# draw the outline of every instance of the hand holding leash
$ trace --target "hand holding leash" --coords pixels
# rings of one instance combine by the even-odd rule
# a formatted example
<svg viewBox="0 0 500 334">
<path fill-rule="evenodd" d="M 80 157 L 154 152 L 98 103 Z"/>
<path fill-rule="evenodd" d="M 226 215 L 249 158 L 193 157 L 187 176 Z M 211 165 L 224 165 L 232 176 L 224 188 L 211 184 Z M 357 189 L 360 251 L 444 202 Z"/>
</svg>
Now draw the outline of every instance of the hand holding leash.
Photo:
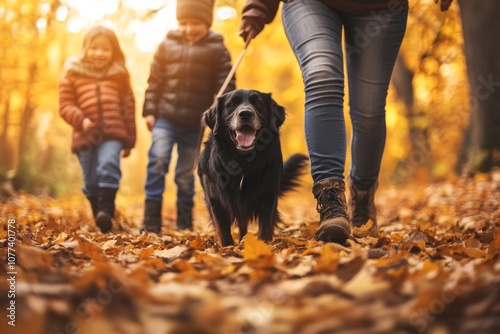
<svg viewBox="0 0 500 334">
<path fill-rule="evenodd" d="M 225 80 L 214 99 L 214 101 L 224 93 L 229 83 L 233 77 L 243 58 L 249 45 L 251 40 L 254 36 L 253 31 L 249 31 L 251 32 L 247 36 L 246 43 L 232 67 Z M 202 125 L 200 135 L 198 142 L 197 149 L 198 155 L 199 155 L 204 136 L 205 125 Z M 194 167 L 193 165 L 193 170 L 196 169 L 196 162 Z"/>
</svg>

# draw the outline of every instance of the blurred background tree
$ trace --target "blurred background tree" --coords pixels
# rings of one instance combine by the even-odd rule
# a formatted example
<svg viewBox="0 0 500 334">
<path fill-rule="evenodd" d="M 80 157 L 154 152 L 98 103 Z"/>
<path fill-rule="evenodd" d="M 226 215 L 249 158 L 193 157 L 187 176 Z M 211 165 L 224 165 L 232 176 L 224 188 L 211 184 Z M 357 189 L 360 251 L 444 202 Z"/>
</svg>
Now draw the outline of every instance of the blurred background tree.
<svg viewBox="0 0 500 334">
<path fill-rule="evenodd" d="M 66 57 L 80 53 L 83 35 L 90 26 L 99 23 L 113 28 L 120 39 L 132 77 L 137 105 L 138 143 L 131 156 L 123 161 L 123 176 L 120 193 L 142 198 L 150 137 L 141 115 L 144 92 L 154 51 L 169 29 L 176 29 L 175 0 L 84 0 L 0 0 L 0 182 L 9 182 L 17 189 L 56 196 L 80 193 L 81 174 L 76 157 L 70 153 L 70 127 L 58 116 L 58 82 Z M 497 0 L 484 0 L 479 3 L 495 3 L 496 7 L 488 7 L 492 21 L 483 21 L 484 15 L 471 9 L 473 0 L 459 1 L 469 15 L 467 20 L 455 2 L 447 13 L 441 13 L 432 0 L 410 0 L 411 8 L 407 31 L 389 93 L 387 112 L 388 139 L 381 172 L 381 184 L 441 179 L 453 174 L 455 165 L 460 165 L 459 172 L 471 164 L 469 160 L 458 161 L 458 153 L 469 118 L 480 114 L 469 107 L 474 99 L 469 96 L 468 79 L 478 78 L 478 73 L 487 79 L 490 72 L 467 72 L 465 56 L 488 57 L 498 72 L 497 52 L 488 47 L 500 47 L 492 41 L 499 34 L 492 28 L 500 26 L 494 19 L 498 13 Z M 286 39 L 279 15 L 252 43 L 236 75 L 238 88 L 253 88 L 272 93 L 275 99 L 287 109 L 288 118 L 283 128 L 283 149 L 285 157 L 297 151 L 307 153 L 303 127 L 304 94 L 300 70 Z M 237 34 L 244 0 L 218 0 L 216 4 L 216 13 L 212 29 L 223 34 L 234 61 L 245 44 Z M 470 22 L 476 22 L 473 33 L 465 41 L 477 41 L 485 29 L 490 29 L 492 40 L 482 48 L 463 53 L 462 19 L 464 30 L 472 31 Z M 498 118 L 497 90 L 494 86 L 486 109 Z M 498 131 L 487 142 L 494 143 L 490 160 L 494 162 L 494 153 L 498 146 Z M 170 174 L 167 178 L 167 196 L 173 196 L 172 179 Z M 346 117 L 348 121 L 348 101 L 346 101 Z M 481 60 L 470 60 L 477 65 Z M 500 82 L 496 75 L 493 82 Z"/>
<path fill-rule="evenodd" d="M 490 0 L 479 1 L 465 0 L 459 0 L 461 18 L 463 30 L 464 46 L 469 84 L 470 108 L 468 125 L 465 132 L 456 166 L 457 171 L 467 168 L 472 173 L 478 171 L 485 172 L 490 170 L 494 167 L 500 166 L 500 158 L 498 154 L 500 147 L 500 60 L 498 56 L 500 52 L 499 38 L 500 34 L 500 25 L 498 18 L 500 11 L 500 1 Z"/>
</svg>

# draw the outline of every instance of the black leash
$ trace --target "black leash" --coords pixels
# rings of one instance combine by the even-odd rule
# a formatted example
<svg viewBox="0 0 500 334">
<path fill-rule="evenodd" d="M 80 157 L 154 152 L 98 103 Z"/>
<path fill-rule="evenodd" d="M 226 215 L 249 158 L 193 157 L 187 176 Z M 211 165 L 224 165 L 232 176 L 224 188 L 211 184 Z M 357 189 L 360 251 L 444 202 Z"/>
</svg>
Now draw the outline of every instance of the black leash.
<svg viewBox="0 0 500 334">
<path fill-rule="evenodd" d="M 223 94 L 234 75 L 242 60 L 246 52 L 251 40 L 253 36 L 252 34 L 248 34 L 246 44 L 233 65 L 225 80 L 214 99 L 214 101 Z M 199 138 L 197 148 L 197 156 L 199 156 L 204 137 L 205 129 L 206 125 L 202 124 Z M 197 164 L 197 160 L 193 166 L 193 170 L 196 169 Z"/>
</svg>

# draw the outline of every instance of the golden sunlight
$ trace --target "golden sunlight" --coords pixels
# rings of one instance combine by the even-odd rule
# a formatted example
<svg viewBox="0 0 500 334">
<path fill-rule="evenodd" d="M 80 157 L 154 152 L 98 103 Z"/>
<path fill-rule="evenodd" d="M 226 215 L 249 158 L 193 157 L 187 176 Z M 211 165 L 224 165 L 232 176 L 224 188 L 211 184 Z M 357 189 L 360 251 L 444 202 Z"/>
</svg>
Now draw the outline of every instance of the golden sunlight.
<svg viewBox="0 0 500 334">
<path fill-rule="evenodd" d="M 136 46 L 143 52 L 148 52 L 153 51 L 162 40 L 167 32 L 172 29 L 176 29 L 178 26 L 175 13 L 175 1 L 170 1 L 150 20 L 142 24 L 137 31 L 135 37 Z"/>
</svg>

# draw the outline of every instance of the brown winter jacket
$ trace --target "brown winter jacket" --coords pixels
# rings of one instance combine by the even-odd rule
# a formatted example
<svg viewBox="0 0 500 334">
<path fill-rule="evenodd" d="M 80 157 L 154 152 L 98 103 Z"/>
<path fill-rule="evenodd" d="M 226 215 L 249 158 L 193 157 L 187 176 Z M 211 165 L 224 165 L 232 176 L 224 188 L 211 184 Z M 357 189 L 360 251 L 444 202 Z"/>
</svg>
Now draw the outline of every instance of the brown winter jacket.
<svg viewBox="0 0 500 334">
<path fill-rule="evenodd" d="M 408 10 L 408 0 L 321 0 L 322 2 L 335 9 L 344 12 L 355 15 L 368 15 L 373 11 L 386 10 L 390 12 L 404 10 Z M 263 29 L 264 25 L 270 23 L 274 18 L 277 12 L 279 5 L 282 0 L 247 0 L 243 9 L 243 21 L 248 23 L 253 26 L 259 32 Z M 283 0 L 283 2 L 289 2 L 295 0 Z"/>
<path fill-rule="evenodd" d="M 124 149 L 130 149 L 134 147 L 136 139 L 135 112 L 135 102 L 127 71 L 119 66 L 114 64 L 107 74 L 101 77 L 91 70 L 86 69 L 79 59 L 69 59 L 66 65 L 66 74 L 60 79 L 59 90 L 59 112 L 63 119 L 73 127 L 71 152 L 73 152 L 99 145 L 103 140 L 121 140 Z M 95 124 L 91 130 L 84 132 L 82 128 L 83 118 L 88 118 Z"/>
</svg>

